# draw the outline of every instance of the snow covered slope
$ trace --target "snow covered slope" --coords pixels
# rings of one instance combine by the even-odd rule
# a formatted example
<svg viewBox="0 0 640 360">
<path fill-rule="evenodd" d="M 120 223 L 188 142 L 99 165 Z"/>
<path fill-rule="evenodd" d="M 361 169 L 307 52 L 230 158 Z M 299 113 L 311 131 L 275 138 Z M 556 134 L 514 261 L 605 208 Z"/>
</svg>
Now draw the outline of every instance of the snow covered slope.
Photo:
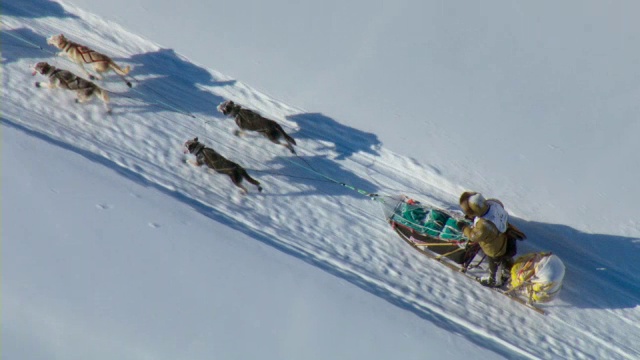
<svg viewBox="0 0 640 360">
<path fill-rule="evenodd" d="M 412 155 L 386 149 L 378 135 L 274 99 L 237 80 L 198 65 L 173 50 L 159 46 L 114 24 L 64 3 L 13 0 L 3 3 L 2 61 L 2 119 L 13 127 L 40 136 L 110 167 L 137 182 L 152 184 L 211 220 L 221 224 L 341 278 L 375 296 L 482 347 L 508 358 L 639 358 L 640 278 L 638 274 L 638 227 L 635 219 L 610 226 L 598 224 L 599 233 L 545 221 L 539 208 L 522 217 L 526 206 L 519 205 L 515 222 L 530 236 L 519 251 L 549 250 L 559 255 L 568 267 L 561 297 L 547 308 L 548 316 L 541 316 L 431 263 L 407 247 L 387 226 L 374 202 L 331 181 L 344 182 L 369 192 L 410 194 L 439 207 L 454 208 L 458 193 L 469 184 L 486 184 L 492 180 L 474 177 L 463 168 L 442 170 L 425 160 L 414 160 L 416 152 L 429 153 L 433 144 L 412 144 Z M 77 71 L 77 66 L 62 58 L 54 58 L 54 49 L 46 44 L 46 37 L 60 33 L 113 56 L 117 62 L 133 66 L 134 88 L 129 90 L 116 76 L 110 75 L 101 85 L 113 91 L 113 115 L 106 115 L 100 104 L 76 105 L 70 93 L 35 88 L 30 66 L 41 60 L 57 66 Z M 235 125 L 215 111 L 216 104 L 229 98 L 278 120 L 299 142 L 299 158 L 255 135 L 239 138 L 231 135 Z M 181 147 L 185 140 L 195 136 L 246 168 L 262 182 L 266 192 L 242 197 L 226 178 L 187 165 Z M 585 224 L 597 223 L 606 209 L 582 209 Z M 558 213 L 575 211 L 571 203 L 542 205 L 559 208 Z M 180 241 L 174 247 L 208 246 Z M 506 193 L 507 206 L 519 199 Z M 3 321 L 3 329 L 16 325 Z M 3 237 L 4 243 L 20 240 Z M 3 214 L 9 210 L 3 200 Z"/>
<path fill-rule="evenodd" d="M 2 192 L 3 209 L 2 356 L 6 358 L 33 359 L 55 358 L 74 359 L 174 359 L 178 358 L 201 359 L 301 359 L 355 358 L 390 359 L 401 350 L 406 359 L 422 359 L 426 353 L 439 358 L 465 360 L 470 352 L 486 359 L 501 358 L 496 353 L 390 303 L 294 256 L 215 220 L 206 207 L 171 192 L 111 163 L 105 159 L 37 134 L 3 119 Z"/>
</svg>

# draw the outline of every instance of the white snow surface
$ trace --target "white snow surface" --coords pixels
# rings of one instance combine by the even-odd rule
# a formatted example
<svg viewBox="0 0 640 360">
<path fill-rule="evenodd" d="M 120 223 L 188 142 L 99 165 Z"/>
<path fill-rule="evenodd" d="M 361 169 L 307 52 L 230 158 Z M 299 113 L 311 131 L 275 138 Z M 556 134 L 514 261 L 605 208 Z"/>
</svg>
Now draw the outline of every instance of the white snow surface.
<svg viewBox="0 0 640 360">
<path fill-rule="evenodd" d="M 8 359 L 219 358 L 225 359 L 432 358 L 640 359 L 640 229 L 638 203 L 638 88 L 637 3 L 584 2 L 487 5 L 469 1 L 321 2 L 258 1 L 165 3 L 161 2 L 8 0 L 2 3 L 2 180 L 2 356 Z M 563 290 L 542 316 L 429 260 L 403 243 L 386 223 L 376 202 L 331 180 L 371 192 L 393 195 L 402 193 L 439 207 L 455 210 L 459 193 L 468 188 L 502 200 L 514 223 L 529 235 L 518 252 L 553 251 L 567 267 Z M 45 38 L 58 32 L 108 54 L 119 63 L 132 65 L 132 90 L 111 72 L 100 84 L 113 92 L 111 116 L 98 102 L 76 105 L 70 92 L 35 88 L 30 68 L 40 60 L 77 72 L 79 67 L 56 54 Z M 181 144 L 195 136 L 243 166 L 262 183 L 266 191 L 242 196 L 226 177 L 186 164 Z M 299 158 L 255 135 L 234 137 L 235 124 L 214 109 L 228 98 L 279 121 L 298 142 Z"/>
</svg>

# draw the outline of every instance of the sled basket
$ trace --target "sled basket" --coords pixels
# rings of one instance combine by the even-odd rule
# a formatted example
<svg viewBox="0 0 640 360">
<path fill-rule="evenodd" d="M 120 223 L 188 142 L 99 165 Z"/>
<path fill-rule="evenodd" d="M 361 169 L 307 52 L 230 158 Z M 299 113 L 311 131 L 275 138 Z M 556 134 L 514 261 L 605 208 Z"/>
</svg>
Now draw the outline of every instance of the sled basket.
<svg viewBox="0 0 640 360">
<path fill-rule="evenodd" d="M 397 202 L 391 211 L 386 211 L 387 219 L 394 230 L 408 243 L 421 250 L 427 250 L 443 256 L 459 264 L 468 265 L 478 251 L 478 247 L 474 245 L 467 246 L 467 241 L 462 232 L 461 225 L 470 223 L 465 219 L 443 210 L 434 208 L 409 199 L 394 198 Z"/>
</svg>

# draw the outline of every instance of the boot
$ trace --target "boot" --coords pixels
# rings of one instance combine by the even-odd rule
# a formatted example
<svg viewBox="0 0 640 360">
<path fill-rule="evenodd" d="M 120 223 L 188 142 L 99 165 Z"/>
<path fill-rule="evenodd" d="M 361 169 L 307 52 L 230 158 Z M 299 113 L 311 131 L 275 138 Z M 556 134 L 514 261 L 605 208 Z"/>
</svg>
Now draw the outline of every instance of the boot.
<svg viewBox="0 0 640 360">
<path fill-rule="evenodd" d="M 508 283 L 510 279 L 510 273 L 508 270 L 504 269 L 501 272 L 501 284 L 503 285 L 508 284 Z"/>
<path fill-rule="evenodd" d="M 510 259 L 506 259 L 502 265 L 501 270 L 501 283 L 503 286 L 507 284 L 510 280 L 511 274 L 511 269 L 513 266 L 514 261 L 513 258 L 508 258 Z"/>
<path fill-rule="evenodd" d="M 487 287 L 496 287 L 497 285 L 494 277 L 488 276 L 481 278 L 480 281 L 481 284 Z"/>
</svg>

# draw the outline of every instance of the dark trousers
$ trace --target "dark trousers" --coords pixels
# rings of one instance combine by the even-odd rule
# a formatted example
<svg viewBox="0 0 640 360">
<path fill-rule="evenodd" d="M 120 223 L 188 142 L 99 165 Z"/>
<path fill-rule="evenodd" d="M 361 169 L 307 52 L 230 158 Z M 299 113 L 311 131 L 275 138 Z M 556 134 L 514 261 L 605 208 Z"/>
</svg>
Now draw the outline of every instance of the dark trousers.
<svg viewBox="0 0 640 360">
<path fill-rule="evenodd" d="M 495 280 L 497 269 L 501 264 L 505 270 L 510 271 L 511 267 L 512 267 L 514 262 L 513 258 L 517 252 L 517 247 L 515 239 L 508 239 L 507 244 L 506 251 L 504 255 L 497 257 L 487 257 L 489 262 L 489 270 L 491 278 Z"/>
</svg>

